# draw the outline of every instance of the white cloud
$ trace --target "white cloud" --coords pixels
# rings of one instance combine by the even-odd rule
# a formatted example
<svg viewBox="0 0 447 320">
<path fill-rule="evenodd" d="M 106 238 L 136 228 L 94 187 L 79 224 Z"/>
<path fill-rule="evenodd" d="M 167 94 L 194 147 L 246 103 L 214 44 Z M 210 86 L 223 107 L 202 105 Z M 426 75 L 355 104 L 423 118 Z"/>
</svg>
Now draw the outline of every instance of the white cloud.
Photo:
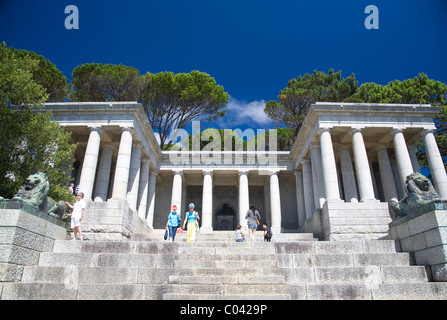
<svg viewBox="0 0 447 320">
<path fill-rule="evenodd" d="M 241 101 L 234 98 L 230 98 L 228 103 L 226 107 L 226 115 L 215 123 L 221 128 L 232 128 L 240 126 L 247 126 L 253 128 L 258 127 L 262 128 L 273 127 L 273 122 L 264 112 L 266 102 L 263 100 L 257 100 L 250 102 Z"/>
</svg>

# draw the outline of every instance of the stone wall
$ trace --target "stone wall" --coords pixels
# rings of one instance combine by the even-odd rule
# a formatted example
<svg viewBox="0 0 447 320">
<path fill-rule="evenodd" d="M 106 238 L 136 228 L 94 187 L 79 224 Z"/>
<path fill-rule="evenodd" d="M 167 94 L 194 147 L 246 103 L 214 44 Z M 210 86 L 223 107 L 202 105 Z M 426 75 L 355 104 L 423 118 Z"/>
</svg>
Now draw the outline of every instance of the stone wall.
<svg viewBox="0 0 447 320">
<path fill-rule="evenodd" d="M 23 208 L 19 209 L 0 209 L 0 282 L 20 281 L 21 279 L 24 266 L 37 264 L 40 252 L 48 252 L 52 251 L 55 240 L 63 240 L 66 236 L 66 229 L 61 226 L 25 211 L 26 209 Z"/>
<path fill-rule="evenodd" d="M 435 281 L 447 281 L 447 210 L 435 210 L 430 212 L 421 214 L 413 214 L 398 219 L 389 224 L 389 239 L 394 240 L 399 240 L 402 251 L 411 253 L 414 259 L 415 264 L 429 266 L 430 270 Z"/>
</svg>

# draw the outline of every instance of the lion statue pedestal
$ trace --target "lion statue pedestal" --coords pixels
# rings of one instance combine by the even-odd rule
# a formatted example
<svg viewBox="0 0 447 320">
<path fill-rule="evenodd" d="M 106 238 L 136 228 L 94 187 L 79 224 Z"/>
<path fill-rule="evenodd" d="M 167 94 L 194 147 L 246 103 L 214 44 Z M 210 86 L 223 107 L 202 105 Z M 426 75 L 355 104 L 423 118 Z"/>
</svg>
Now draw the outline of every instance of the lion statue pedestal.
<svg viewBox="0 0 447 320">
<path fill-rule="evenodd" d="M 0 282 L 11 282 L 20 281 L 23 274 L 24 266 L 38 265 L 39 260 L 39 256 L 41 252 L 51 251 L 56 240 L 65 240 L 67 232 L 65 228 L 65 224 L 62 219 L 65 211 L 65 204 L 61 201 L 57 202 L 47 196 L 49 188 L 49 184 L 44 173 L 39 172 L 29 176 L 22 185 L 15 196 L 11 199 L 6 199 L 0 196 L 0 234 L 2 237 L 2 265 L 0 269 Z"/>
<path fill-rule="evenodd" d="M 421 265 L 428 266 L 434 281 L 447 281 L 447 253 L 444 248 L 447 247 L 447 212 L 447 203 L 440 198 L 430 181 L 424 176 L 419 173 L 413 173 L 406 178 L 408 196 L 399 202 L 393 201 L 389 203 L 389 211 L 393 221 L 389 225 L 388 239 L 399 241 L 402 251 L 412 253 L 416 265 Z"/>
</svg>

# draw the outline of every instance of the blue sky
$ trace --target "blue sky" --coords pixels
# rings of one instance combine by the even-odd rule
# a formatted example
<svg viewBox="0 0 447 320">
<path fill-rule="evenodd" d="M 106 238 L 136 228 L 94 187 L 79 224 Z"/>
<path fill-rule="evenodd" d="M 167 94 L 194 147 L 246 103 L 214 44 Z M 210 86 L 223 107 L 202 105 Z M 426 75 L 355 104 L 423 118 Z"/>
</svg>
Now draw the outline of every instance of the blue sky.
<svg viewBox="0 0 447 320">
<path fill-rule="evenodd" d="M 70 79 L 72 70 L 78 65 L 91 62 L 121 64 L 137 67 L 140 73 L 170 71 L 175 73 L 199 70 L 210 74 L 231 96 L 226 117 L 213 125 L 225 128 L 272 128 L 272 123 L 262 111 L 265 102 L 275 99 L 290 79 L 306 73 L 312 73 L 314 69 L 327 72 L 331 68 L 341 70 L 344 78 L 354 72 L 358 81 L 385 84 L 396 79 L 403 80 L 417 76 L 421 72 L 427 73 L 430 78 L 447 83 L 447 0 L 341 0 L 337 1 L 321 0 L 277 0 L 273 1 L 253 0 L 170 0 L 158 1 L 76 0 L 14 1 L 0 0 L 0 40 L 15 48 L 34 51 L 50 60 Z M 79 30 L 66 30 L 64 23 L 67 16 L 64 12 L 67 5 L 76 5 L 79 10 Z M 375 5 L 379 10 L 379 30 L 367 30 L 363 24 L 368 15 L 363 12 L 368 5 Z"/>
</svg>

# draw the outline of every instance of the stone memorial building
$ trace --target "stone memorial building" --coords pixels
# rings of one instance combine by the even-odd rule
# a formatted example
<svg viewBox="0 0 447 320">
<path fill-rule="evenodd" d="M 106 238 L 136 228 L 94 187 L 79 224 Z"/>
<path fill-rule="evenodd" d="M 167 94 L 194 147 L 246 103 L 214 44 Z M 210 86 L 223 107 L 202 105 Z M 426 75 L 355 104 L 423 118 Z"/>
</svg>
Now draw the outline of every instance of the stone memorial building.
<svg viewBox="0 0 447 320">
<path fill-rule="evenodd" d="M 137 233 L 149 232 L 154 229 L 164 229 L 172 205 L 176 205 L 183 218 L 189 203 L 194 202 L 201 218 L 201 232 L 208 233 L 214 230 L 233 230 L 239 224 L 246 228 L 245 214 L 252 203 L 275 233 L 313 233 L 324 241 L 362 237 L 368 239 L 381 239 L 387 236 L 391 219 L 388 212 L 388 200 L 405 198 L 405 178 L 414 171 L 420 171 L 415 152 L 415 143 L 423 139 L 435 188 L 443 199 L 447 199 L 447 177 L 439 150 L 434 137 L 435 126 L 433 120 L 440 108 L 427 105 L 316 103 L 310 109 L 291 151 L 161 151 L 142 106 L 135 102 L 92 102 L 88 103 L 47 103 L 42 110 L 52 112 L 53 120 L 72 133 L 72 141 L 79 144 L 75 154 L 75 168 L 72 174 L 75 183 L 88 201 L 88 212 L 83 222 L 84 233 L 94 239 L 119 240 Z"/>
</svg>

